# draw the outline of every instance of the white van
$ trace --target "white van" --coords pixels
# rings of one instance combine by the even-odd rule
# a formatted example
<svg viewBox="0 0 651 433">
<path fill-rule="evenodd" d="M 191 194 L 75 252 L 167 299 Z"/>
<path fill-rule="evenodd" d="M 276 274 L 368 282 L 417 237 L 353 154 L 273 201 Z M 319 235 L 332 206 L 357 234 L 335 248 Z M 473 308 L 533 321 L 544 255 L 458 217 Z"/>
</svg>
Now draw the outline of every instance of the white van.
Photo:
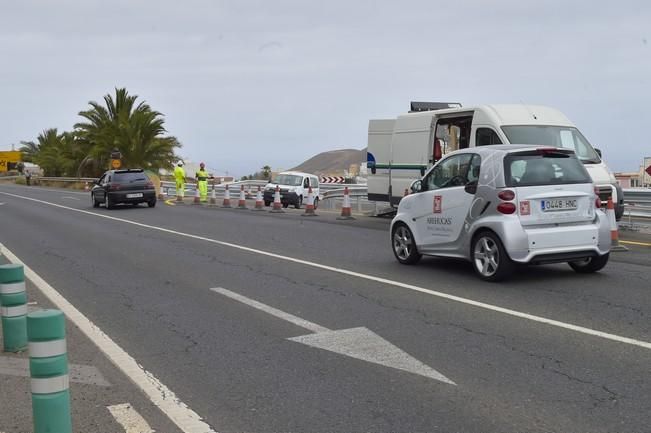
<svg viewBox="0 0 651 433">
<path fill-rule="evenodd" d="M 283 205 L 286 209 L 290 204 L 294 205 L 296 209 L 300 209 L 304 201 L 308 200 L 307 199 L 310 186 L 314 197 L 314 207 L 317 208 L 319 199 L 319 179 L 316 175 L 300 172 L 288 171 L 279 173 L 272 181 L 265 186 L 264 193 L 264 201 L 266 206 L 270 206 L 273 201 L 276 188 L 277 185 L 280 190 L 280 198 Z"/>
<path fill-rule="evenodd" d="M 413 180 L 419 179 L 432 164 L 448 152 L 464 148 L 497 144 L 535 144 L 572 149 L 585 166 L 597 188 L 603 205 L 607 203 L 608 197 L 612 196 L 617 219 L 623 214 L 624 204 L 623 193 L 613 174 L 600 157 L 600 152 L 594 148 L 569 119 L 561 112 L 553 108 L 543 106 L 519 104 L 503 105 L 484 105 L 473 107 L 463 107 L 456 103 L 412 103 L 411 112 L 399 116 L 395 119 L 369 120 L 367 164 L 370 172 L 368 178 L 368 200 L 373 201 L 388 202 L 394 205 L 398 203 Z"/>
</svg>

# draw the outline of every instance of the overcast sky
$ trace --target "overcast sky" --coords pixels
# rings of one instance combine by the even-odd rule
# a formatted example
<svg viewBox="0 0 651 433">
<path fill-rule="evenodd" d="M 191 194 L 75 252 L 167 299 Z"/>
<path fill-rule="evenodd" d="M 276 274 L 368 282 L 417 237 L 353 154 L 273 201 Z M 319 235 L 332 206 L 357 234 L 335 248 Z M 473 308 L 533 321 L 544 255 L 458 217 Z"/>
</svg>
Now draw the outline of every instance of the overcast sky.
<svg viewBox="0 0 651 433">
<path fill-rule="evenodd" d="M 556 106 L 575 122 L 595 147 L 601 148 L 608 164 L 615 171 L 636 171 L 644 155 L 651 156 L 651 6 L 648 0 L 607 2 L 585 1 L 352 1 L 319 1 L 75 0 L 3 1 L 0 12 L 0 150 L 23 140 L 32 140 L 45 128 L 71 129 L 90 100 L 98 101 L 116 87 L 125 87 L 165 115 L 168 132 L 183 142 L 182 155 L 233 175 L 245 175 L 267 164 L 275 168 L 289 168 L 323 150 L 366 147 L 368 118 L 393 117 L 408 110 L 409 100 L 458 101 L 466 105 L 488 103 L 529 103 Z"/>
</svg>

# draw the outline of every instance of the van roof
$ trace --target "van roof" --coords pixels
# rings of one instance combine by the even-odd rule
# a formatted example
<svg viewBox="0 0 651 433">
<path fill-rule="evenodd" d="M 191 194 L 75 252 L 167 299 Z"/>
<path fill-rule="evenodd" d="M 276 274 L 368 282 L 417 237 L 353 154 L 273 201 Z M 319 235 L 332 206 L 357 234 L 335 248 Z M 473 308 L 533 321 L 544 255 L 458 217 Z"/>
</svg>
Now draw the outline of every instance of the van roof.
<svg viewBox="0 0 651 433">
<path fill-rule="evenodd" d="M 540 105 L 518 104 L 492 104 L 488 105 L 469 106 L 458 108 L 402 114 L 398 117 L 431 117 L 440 116 L 458 113 L 479 112 L 484 115 L 487 119 L 498 125 L 549 125 L 574 127 L 575 125 L 560 111 L 554 108 Z"/>
<path fill-rule="evenodd" d="M 282 175 L 289 175 L 304 176 L 317 177 L 318 179 L 318 176 L 313 174 L 303 172 L 295 171 L 284 171 L 277 174 Z"/>
</svg>

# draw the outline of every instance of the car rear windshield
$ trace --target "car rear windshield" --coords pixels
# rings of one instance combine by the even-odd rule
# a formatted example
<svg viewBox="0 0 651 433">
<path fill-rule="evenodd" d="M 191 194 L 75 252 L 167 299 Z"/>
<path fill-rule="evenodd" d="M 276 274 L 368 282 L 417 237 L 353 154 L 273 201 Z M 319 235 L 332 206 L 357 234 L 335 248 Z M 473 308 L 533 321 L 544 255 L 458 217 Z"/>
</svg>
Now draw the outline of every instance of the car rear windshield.
<svg viewBox="0 0 651 433">
<path fill-rule="evenodd" d="M 148 181 L 147 175 L 143 172 L 115 172 L 113 178 L 113 182 L 124 183 L 128 183 L 143 182 Z"/>
<path fill-rule="evenodd" d="M 583 165 L 573 153 L 557 151 L 542 150 L 508 154 L 504 159 L 505 177 L 505 184 L 510 187 L 587 183 L 593 182 Z"/>
<path fill-rule="evenodd" d="M 516 126 L 503 126 L 502 129 L 511 144 L 527 144 L 558 147 L 573 150 L 582 162 L 588 164 L 600 163 L 600 158 L 594 149 L 585 137 L 581 134 L 579 130 L 573 127 L 569 127 L 532 125 L 520 125 Z"/>
</svg>

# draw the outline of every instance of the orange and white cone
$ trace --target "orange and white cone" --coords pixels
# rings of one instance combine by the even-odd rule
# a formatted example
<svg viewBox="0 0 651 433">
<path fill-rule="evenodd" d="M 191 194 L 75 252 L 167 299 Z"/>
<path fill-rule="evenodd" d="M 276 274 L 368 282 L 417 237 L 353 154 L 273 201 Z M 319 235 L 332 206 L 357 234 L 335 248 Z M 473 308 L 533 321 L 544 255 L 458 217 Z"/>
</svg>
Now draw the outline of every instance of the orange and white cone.
<svg viewBox="0 0 651 433">
<path fill-rule="evenodd" d="M 259 211 L 265 210 L 264 209 L 264 203 L 260 186 L 258 186 L 258 189 L 256 195 L 256 200 L 254 210 Z"/>
<path fill-rule="evenodd" d="M 285 213 L 282 209 L 282 205 L 280 195 L 280 189 L 278 185 L 277 185 L 275 190 L 273 206 L 270 212 L 275 213 Z"/>
<path fill-rule="evenodd" d="M 314 201 L 314 197 L 313 192 L 311 186 L 310 186 L 308 190 L 307 203 L 306 205 L 305 212 L 302 216 L 318 216 L 315 212 Z"/>
<path fill-rule="evenodd" d="M 244 185 L 241 185 L 240 192 L 240 194 L 238 202 L 238 208 L 241 209 L 247 209 L 246 204 L 246 198 L 244 189 Z"/>
<path fill-rule="evenodd" d="M 409 190 L 406 188 L 404 192 L 403 198 L 404 197 L 405 197 L 409 195 Z"/>
<path fill-rule="evenodd" d="M 230 199 L 230 193 L 229 186 L 227 183 L 225 186 L 224 197 L 222 207 L 227 208 L 231 208 Z"/>
<path fill-rule="evenodd" d="M 356 219 L 352 215 L 351 202 L 350 200 L 348 187 L 346 185 L 344 192 L 343 205 L 342 203 L 341 215 L 336 220 L 351 220 Z"/>
<path fill-rule="evenodd" d="M 616 221 L 615 211 L 613 202 L 612 197 L 609 197 L 607 204 L 607 214 L 610 226 L 611 240 L 611 251 L 629 251 L 626 247 L 619 245 L 618 228 Z"/>
<path fill-rule="evenodd" d="M 195 190 L 195 193 L 193 201 L 194 206 L 195 205 L 201 205 L 200 197 L 200 193 L 198 185 L 197 186 Z"/>
<path fill-rule="evenodd" d="M 216 206 L 217 202 L 216 193 L 216 188 L 214 183 L 213 181 L 211 195 L 209 204 L 211 205 L 209 206 Z"/>
<path fill-rule="evenodd" d="M 88 182 L 85 182 L 84 191 L 88 192 L 89 190 L 90 192 L 89 184 Z"/>
</svg>

